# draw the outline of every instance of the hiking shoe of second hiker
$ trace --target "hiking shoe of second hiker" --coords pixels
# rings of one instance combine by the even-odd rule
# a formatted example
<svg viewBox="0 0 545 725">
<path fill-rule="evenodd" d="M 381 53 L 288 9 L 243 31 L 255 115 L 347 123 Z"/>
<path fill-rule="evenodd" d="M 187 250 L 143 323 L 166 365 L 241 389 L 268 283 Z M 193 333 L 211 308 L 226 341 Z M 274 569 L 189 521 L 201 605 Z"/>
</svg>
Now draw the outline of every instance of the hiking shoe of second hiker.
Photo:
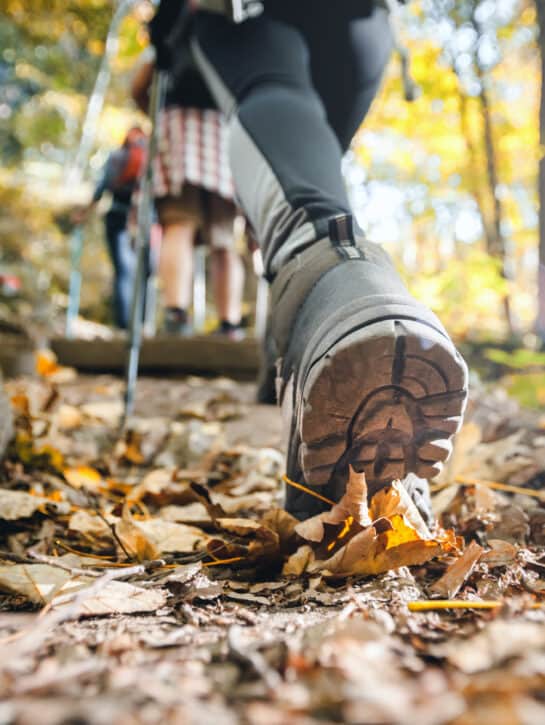
<svg viewBox="0 0 545 725">
<path fill-rule="evenodd" d="M 330 221 L 329 238 L 317 242 L 287 262 L 272 284 L 272 330 L 281 356 L 278 385 L 287 434 L 287 476 L 335 501 L 343 495 L 349 465 L 366 474 L 370 495 L 397 479 L 403 479 L 412 472 L 422 479 L 435 478 L 452 449 L 452 438 L 460 427 L 467 397 L 468 368 L 436 316 L 409 294 L 383 249 L 354 233 L 352 217 L 343 215 Z M 325 506 L 314 497 L 288 486 L 285 508 L 300 519 L 319 513 Z"/>
<path fill-rule="evenodd" d="M 222 320 L 211 334 L 219 337 L 223 337 L 232 341 L 241 341 L 245 339 L 246 335 L 244 330 L 240 324 L 231 323 L 228 321 Z"/>
<path fill-rule="evenodd" d="M 165 309 L 164 326 L 164 330 L 165 334 L 170 335 L 186 337 L 191 335 L 193 331 L 187 312 L 183 309 L 170 307 Z"/>
</svg>

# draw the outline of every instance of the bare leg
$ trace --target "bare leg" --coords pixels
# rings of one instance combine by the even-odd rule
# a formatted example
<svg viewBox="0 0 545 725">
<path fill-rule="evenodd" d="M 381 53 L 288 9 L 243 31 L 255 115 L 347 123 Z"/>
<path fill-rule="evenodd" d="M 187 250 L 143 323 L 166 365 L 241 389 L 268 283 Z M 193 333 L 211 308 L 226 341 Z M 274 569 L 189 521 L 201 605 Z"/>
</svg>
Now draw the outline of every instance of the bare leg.
<svg viewBox="0 0 545 725">
<path fill-rule="evenodd" d="M 212 283 L 219 321 L 226 321 L 234 325 L 239 325 L 241 318 L 241 309 L 244 280 L 244 267 L 239 255 L 234 250 L 222 248 L 211 250 L 211 267 Z"/>
<path fill-rule="evenodd" d="M 191 302 L 193 271 L 193 243 L 196 231 L 195 225 L 190 221 L 183 224 L 171 224 L 164 227 L 159 266 L 159 273 L 163 288 L 164 301 L 167 308 L 175 308 L 187 310 Z"/>
</svg>

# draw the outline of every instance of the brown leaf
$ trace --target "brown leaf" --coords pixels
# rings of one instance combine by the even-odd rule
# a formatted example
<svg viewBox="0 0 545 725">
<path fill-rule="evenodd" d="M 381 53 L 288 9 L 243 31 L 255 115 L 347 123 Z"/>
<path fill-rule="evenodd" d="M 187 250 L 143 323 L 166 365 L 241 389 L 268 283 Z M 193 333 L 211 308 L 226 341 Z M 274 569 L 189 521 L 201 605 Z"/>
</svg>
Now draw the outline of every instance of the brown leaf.
<svg viewBox="0 0 545 725">
<path fill-rule="evenodd" d="M 300 547 L 299 547 L 295 553 L 291 555 L 284 565 L 282 572 L 284 576 L 292 575 L 299 576 L 306 571 L 309 566 L 314 560 L 314 556 L 313 551 L 310 545 L 305 545 Z"/>
<path fill-rule="evenodd" d="M 215 523 L 219 529 L 242 537 L 253 536 L 259 531 L 265 528 L 259 522 L 243 518 L 230 518 L 226 517 L 217 519 Z"/>
<path fill-rule="evenodd" d="M 293 548 L 293 544 L 296 537 L 296 526 L 300 522 L 286 511 L 282 509 L 272 509 L 263 516 L 260 523 L 274 532 L 278 535 L 281 549 L 285 552 Z"/>
<path fill-rule="evenodd" d="M 349 471 L 349 478 L 345 493 L 338 503 L 334 505 L 330 511 L 323 513 L 301 522 L 295 528 L 297 534 L 307 541 L 321 542 L 325 536 L 324 523 L 333 524 L 340 524 L 349 519 L 360 526 L 366 526 L 371 524 L 367 502 L 367 487 L 364 473 L 358 473 L 350 466 Z"/>
<path fill-rule="evenodd" d="M 308 571 L 316 572 L 321 571 L 339 576 L 379 574 L 403 566 L 419 565 L 441 553 L 456 550 L 457 542 L 453 532 L 438 531 L 433 537 L 409 495 L 401 483 L 397 482 L 375 494 L 371 501 L 367 513 L 365 477 L 351 472 L 346 494 L 332 510 L 296 526 L 296 532 L 311 544 L 312 554 L 308 562 Z"/>
<path fill-rule="evenodd" d="M 70 485 L 77 489 L 85 488 L 86 489 L 94 492 L 98 491 L 103 480 L 101 474 L 94 469 L 88 466 L 79 466 L 71 468 L 65 468 L 63 472 L 64 477 Z"/>
<path fill-rule="evenodd" d="M 31 517 L 35 513 L 40 511 L 44 513 L 49 509 L 54 511 L 59 514 L 67 514 L 70 510 L 70 504 L 66 502 L 58 502 L 44 497 L 31 495 L 25 492 L 0 489 L 0 520 L 14 520 Z"/>
<path fill-rule="evenodd" d="M 221 506 L 213 502 L 210 492 L 206 486 L 193 481 L 188 485 L 196 500 L 204 505 L 211 519 L 215 522 L 218 518 L 226 516 L 225 512 Z"/>
<path fill-rule="evenodd" d="M 453 599 L 473 571 L 484 551 L 482 547 L 473 540 L 466 550 L 447 569 L 443 576 L 430 587 L 430 590 L 443 598 L 449 599 Z"/>
<path fill-rule="evenodd" d="M 101 517 L 94 513 L 82 510 L 77 510 L 70 518 L 68 526 L 69 530 L 80 533 L 86 537 L 101 539 L 111 539 L 113 535 L 111 529 L 106 522 Z M 113 520 L 115 524 L 116 519 Z"/>
<path fill-rule="evenodd" d="M 129 583 L 117 581 L 110 581 L 101 589 L 93 595 L 83 599 L 77 616 L 88 617 L 115 614 L 128 614 L 132 613 L 154 611 L 165 605 L 166 601 L 166 595 L 163 591 L 142 588 Z M 66 602 L 65 594 L 79 592 L 86 587 L 92 585 L 93 581 L 86 580 L 79 578 L 74 578 L 66 583 L 61 590 L 57 592 L 59 603 L 52 602 L 53 608 L 58 609 L 71 607 L 71 602 Z"/>
<path fill-rule="evenodd" d="M 166 506 L 161 509 L 161 518 L 165 521 L 169 521 L 183 523 L 189 523 L 195 525 L 207 525 L 211 523 L 211 519 L 204 505 L 198 502 L 194 502 L 182 506 L 172 505 Z"/>
<path fill-rule="evenodd" d="M 142 500 L 147 503 L 151 502 L 157 505 L 162 506 L 169 504 L 182 504 L 194 501 L 194 497 L 189 488 L 189 483 L 183 482 L 178 482 L 174 480 L 175 472 L 173 469 L 162 468 L 153 470 L 144 477 L 141 483 L 134 487 L 130 493 L 129 499 L 134 502 Z"/>
<path fill-rule="evenodd" d="M 489 568 L 512 565 L 516 561 L 519 550 L 518 547 L 506 541 L 495 539 L 489 539 L 487 544 L 491 547 L 489 551 L 484 552 L 481 557 L 481 561 L 487 564 Z"/>
<path fill-rule="evenodd" d="M 122 518 L 115 526 L 115 530 L 117 535 L 127 552 L 139 561 L 147 561 L 157 559 L 159 555 L 159 550 L 150 540 L 147 536 L 133 519 L 130 512 L 130 506 L 126 504 L 123 508 Z"/>
<path fill-rule="evenodd" d="M 179 523 L 169 522 L 159 518 L 154 518 L 141 521 L 133 521 L 133 523 L 159 553 L 189 553 L 199 549 L 203 548 L 210 537 L 197 527 L 189 526 Z"/>
<path fill-rule="evenodd" d="M 32 602 L 38 604 L 43 605 L 50 601 L 70 578 L 70 573 L 62 569 L 44 564 L 16 564 L 0 566 L 0 590 L 14 594 L 22 595 Z"/>
<path fill-rule="evenodd" d="M 421 539 L 427 539 L 431 537 L 429 529 L 424 521 L 410 495 L 400 481 L 394 481 L 391 486 L 380 490 L 373 497 L 370 503 L 370 515 L 373 523 L 382 518 L 390 519 L 394 515 L 402 515 L 406 523 L 415 530 Z"/>
</svg>

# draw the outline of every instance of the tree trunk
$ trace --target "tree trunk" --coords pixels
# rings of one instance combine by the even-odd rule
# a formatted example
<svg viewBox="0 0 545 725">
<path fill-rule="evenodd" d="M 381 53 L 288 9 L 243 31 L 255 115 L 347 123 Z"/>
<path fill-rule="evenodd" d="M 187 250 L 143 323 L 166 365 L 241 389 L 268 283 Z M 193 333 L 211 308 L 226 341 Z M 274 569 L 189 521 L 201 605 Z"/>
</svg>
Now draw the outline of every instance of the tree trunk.
<svg viewBox="0 0 545 725">
<path fill-rule="evenodd" d="M 471 185 L 471 192 L 476 202 L 481 217 L 486 243 L 487 251 L 493 246 L 493 233 L 479 181 L 479 175 L 478 171 L 479 163 L 477 152 L 468 121 L 468 98 L 460 86 L 459 89 L 460 115 L 460 128 L 465 141 L 472 176 Z"/>
<path fill-rule="evenodd" d="M 539 198 L 539 253 L 538 276 L 538 307 L 536 325 L 536 332 L 545 346 L 545 157 L 541 151 L 539 163 L 538 190 Z M 539 37 L 538 41 L 541 59 L 541 91 L 539 115 L 539 133 L 541 149 L 545 143 L 545 0 L 536 0 L 537 15 L 539 30 Z"/>
<path fill-rule="evenodd" d="M 497 158 L 490 108 L 490 104 L 486 82 L 485 75 L 477 59 L 475 65 L 476 74 L 481 88 L 478 98 L 480 104 L 483 121 L 483 138 L 486 157 L 488 183 L 491 201 L 492 215 L 491 234 L 487 236 L 488 254 L 500 260 L 502 277 L 509 280 L 509 272 L 507 264 L 507 252 L 502 230 L 503 209 L 497 194 L 499 182 Z M 511 336 L 516 335 L 516 326 L 512 314 L 509 296 L 504 297 L 504 307 L 507 325 Z M 474 26 L 479 33 L 478 25 L 474 22 Z"/>
</svg>

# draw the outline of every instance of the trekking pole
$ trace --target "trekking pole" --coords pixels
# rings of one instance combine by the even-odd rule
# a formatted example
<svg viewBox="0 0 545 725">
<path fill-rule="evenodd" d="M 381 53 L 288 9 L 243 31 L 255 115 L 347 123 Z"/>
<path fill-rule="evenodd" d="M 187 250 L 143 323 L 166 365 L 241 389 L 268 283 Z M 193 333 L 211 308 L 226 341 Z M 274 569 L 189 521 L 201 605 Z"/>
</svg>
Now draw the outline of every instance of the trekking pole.
<svg viewBox="0 0 545 725">
<path fill-rule="evenodd" d="M 69 282 L 69 295 L 66 320 L 66 338 L 73 338 L 73 329 L 74 323 L 77 318 L 79 311 L 81 287 L 81 258 L 83 250 L 83 226 L 79 223 L 72 232 L 70 239 L 71 262 Z"/>
<path fill-rule="evenodd" d="M 86 111 L 79 143 L 75 158 L 67 176 L 67 187 L 72 189 L 77 187 L 81 184 L 95 138 L 98 121 L 103 105 L 111 74 L 110 61 L 117 51 L 119 38 L 118 36 L 120 23 L 137 0 L 120 0 L 113 15 L 105 42 L 105 49 L 89 100 Z M 74 229 L 70 239 L 71 255 L 71 265 L 69 283 L 69 298 L 66 321 L 66 337 L 71 338 L 73 334 L 73 325 L 79 313 L 81 286 L 81 271 L 80 266 L 83 248 L 83 229 L 81 224 Z"/>
<path fill-rule="evenodd" d="M 128 346 L 125 371 L 125 389 L 124 412 L 122 423 L 124 428 L 133 410 L 135 393 L 142 340 L 142 335 L 144 320 L 145 292 L 147 284 L 150 256 L 150 239 L 152 219 L 153 179 L 153 164 L 157 153 L 159 117 L 163 105 L 169 74 L 163 70 L 155 70 L 150 91 L 150 107 L 149 114 L 152 126 L 145 169 L 141 182 L 141 188 L 137 212 L 136 253 L 137 260 L 134 281 Z"/>
</svg>

